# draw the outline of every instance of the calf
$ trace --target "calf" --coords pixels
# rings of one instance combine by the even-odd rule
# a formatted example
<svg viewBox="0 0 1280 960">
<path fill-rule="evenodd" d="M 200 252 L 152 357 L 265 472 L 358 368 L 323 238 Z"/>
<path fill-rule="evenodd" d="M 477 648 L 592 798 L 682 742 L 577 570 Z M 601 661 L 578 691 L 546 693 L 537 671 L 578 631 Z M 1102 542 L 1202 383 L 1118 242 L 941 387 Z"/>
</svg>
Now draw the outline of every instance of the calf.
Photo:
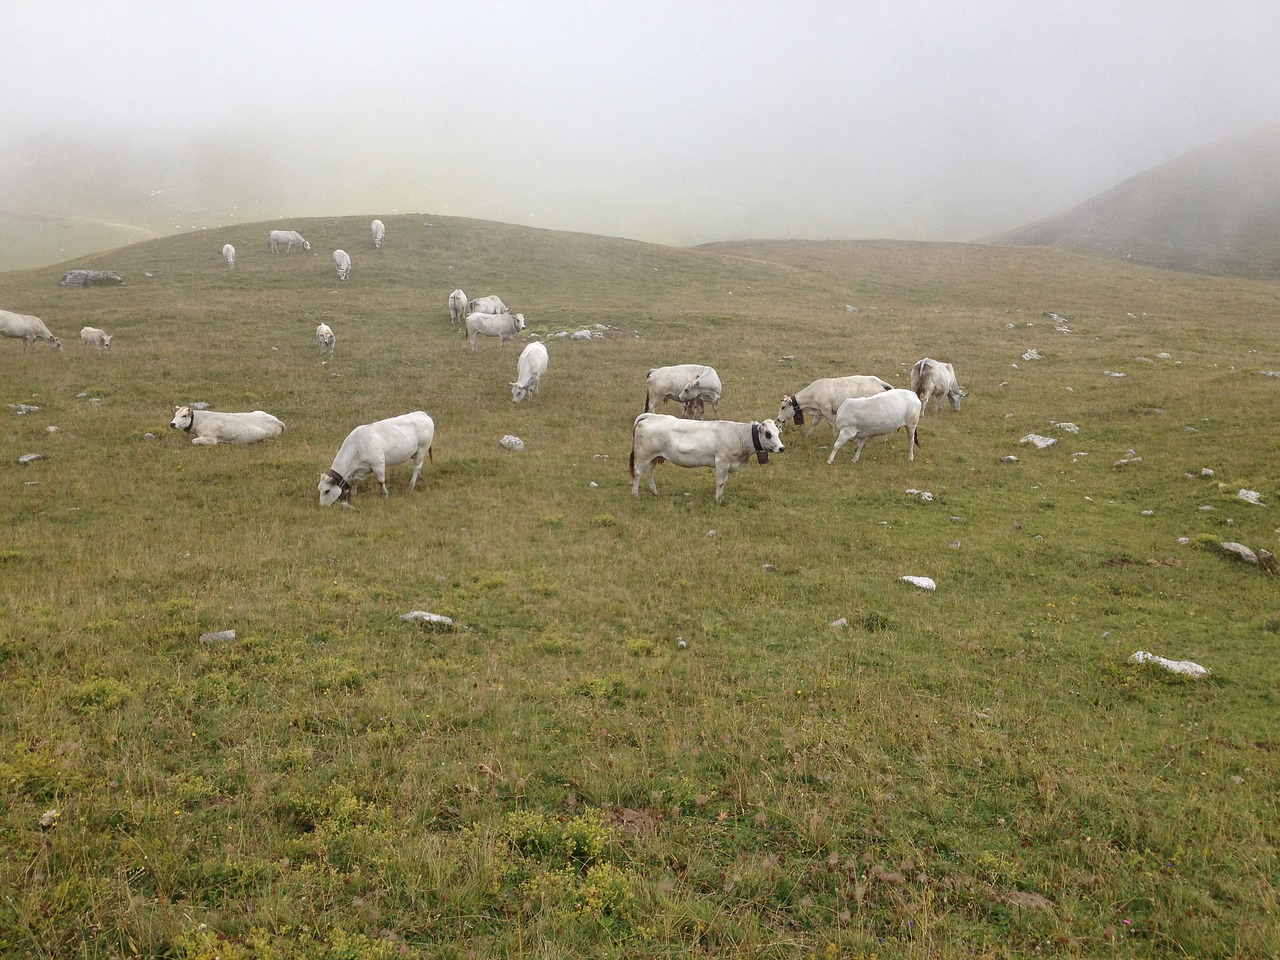
<svg viewBox="0 0 1280 960">
<path fill-rule="evenodd" d="M 415 488 L 426 456 L 433 459 L 434 421 L 424 412 L 418 411 L 355 427 L 346 437 L 327 472 L 321 474 L 318 489 L 320 506 L 328 506 L 339 499 L 350 500 L 352 486 L 372 473 L 380 485 L 383 498 L 389 495 L 385 480 L 385 467 L 413 460 L 414 465 L 409 488 Z"/>
<path fill-rule="evenodd" d="M 466 316 L 465 325 L 472 353 L 477 351 L 477 339 L 480 334 L 499 337 L 501 347 L 514 339 L 516 333 L 525 328 L 525 322 L 522 314 L 494 314 L 474 312 Z"/>
<path fill-rule="evenodd" d="M 918 446 L 917 427 L 921 412 L 921 401 L 911 390 L 893 389 L 867 397 L 847 399 L 841 404 L 836 417 L 838 433 L 827 462 L 832 464 L 840 448 L 851 439 L 857 441 L 853 461 L 857 462 L 867 441 L 874 436 L 889 436 L 902 427 L 908 431 L 908 461 L 914 461 L 914 447 Z"/>
<path fill-rule="evenodd" d="M 322 364 L 333 359 L 336 342 L 336 338 L 331 328 L 326 323 L 320 323 L 316 329 L 316 338 L 320 352 Z"/>
<path fill-rule="evenodd" d="M 220 442 L 236 444 L 246 444 L 277 437 L 284 431 L 285 424 L 277 418 L 263 411 L 228 413 L 205 410 L 196 410 L 189 406 L 176 407 L 170 427 L 194 434 L 192 443 L 196 445 L 216 445 Z"/>
<path fill-rule="evenodd" d="M 0 336 L 24 340 L 24 349 L 29 347 L 37 340 L 45 341 L 55 350 L 61 350 L 62 341 L 53 335 L 40 319 L 32 315 L 19 314 L 0 309 Z"/>
<path fill-rule="evenodd" d="M 81 341 L 87 352 L 91 349 L 95 352 L 100 352 L 110 347 L 112 337 L 100 329 L 86 326 L 80 332 Z"/>
<path fill-rule="evenodd" d="M 658 495 L 653 473 L 655 466 L 665 460 L 682 467 L 714 466 L 716 479 L 715 501 L 722 504 L 724 487 L 729 474 L 744 467 L 754 453 L 761 462 L 767 462 L 768 452 L 785 452 L 779 429 L 773 420 L 750 423 L 720 420 L 694 421 L 656 413 L 641 413 L 634 422 L 630 469 L 632 493 L 638 497 L 640 480 L 646 477 L 651 494 Z"/>
<path fill-rule="evenodd" d="M 958 411 L 965 393 L 958 383 L 953 365 L 924 357 L 913 365 L 910 378 L 911 388 L 921 400 L 923 414 L 931 398 L 935 398 L 935 412 L 939 411 L 943 396 L 947 398 L 953 411 Z"/>
<path fill-rule="evenodd" d="M 512 401 L 517 404 L 535 395 L 538 390 L 541 376 L 546 372 L 548 364 L 548 353 L 545 345 L 539 342 L 531 342 L 525 348 L 518 359 L 517 368 L 517 381 L 510 384 L 512 391 Z"/>
<path fill-rule="evenodd" d="M 819 378 L 794 394 L 783 397 L 777 417 L 778 424 L 784 424 L 793 419 L 798 426 L 804 426 L 806 413 L 812 418 L 805 435 L 810 436 L 820 422 L 828 422 L 834 434 L 839 431 L 836 425 L 836 414 L 842 402 L 852 397 L 864 397 L 892 389 L 892 385 L 875 376 L 855 375 L 836 378 Z"/>
</svg>

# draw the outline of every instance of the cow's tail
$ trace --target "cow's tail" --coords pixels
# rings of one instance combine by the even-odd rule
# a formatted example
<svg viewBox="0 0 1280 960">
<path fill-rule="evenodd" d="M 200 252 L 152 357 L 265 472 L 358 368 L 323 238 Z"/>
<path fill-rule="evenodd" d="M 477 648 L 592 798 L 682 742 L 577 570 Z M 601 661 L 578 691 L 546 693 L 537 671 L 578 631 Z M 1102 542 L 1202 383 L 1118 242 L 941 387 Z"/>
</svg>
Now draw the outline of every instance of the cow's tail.
<svg viewBox="0 0 1280 960">
<path fill-rule="evenodd" d="M 646 389 L 646 394 L 643 412 L 647 413 L 650 412 L 650 397 L 648 392 Z"/>
<path fill-rule="evenodd" d="M 912 432 L 912 437 L 916 448 L 921 448 L 921 445 L 919 441 L 918 425 Z"/>
</svg>

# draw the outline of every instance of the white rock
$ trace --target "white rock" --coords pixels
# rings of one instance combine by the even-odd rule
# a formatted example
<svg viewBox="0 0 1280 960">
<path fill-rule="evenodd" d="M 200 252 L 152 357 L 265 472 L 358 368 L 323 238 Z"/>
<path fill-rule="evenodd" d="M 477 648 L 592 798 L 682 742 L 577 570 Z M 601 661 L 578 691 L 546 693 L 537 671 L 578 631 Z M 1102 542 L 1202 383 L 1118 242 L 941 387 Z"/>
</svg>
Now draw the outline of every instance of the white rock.
<svg viewBox="0 0 1280 960">
<path fill-rule="evenodd" d="M 1122 458 L 1114 462 L 1113 466 L 1120 467 L 1142 462 L 1142 457 L 1134 457 Z"/>
<path fill-rule="evenodd" d="M 1137 651 L 1129 658 L 1129 662 L 1137 664 L 1152 664 L 1163 668 L 1169 671 L 1197 679 L 1202 679 L 1211 675 L 1211 671 L 1204 667 L 1191 661 L 1175 661 L 1143 651 Z"/>
<path fill-rule="evenodd" d="M 1261 495 L 1255 491 L 1245 489 L 1241 489 L 1237 494 L 1238 498 L 1250 503 L 1265 506 L 1261 500 Z"/>
<path fill-rule="evenodd" d="M 227 630 L 207 633 L 200 635 L 199 642 L 204 643 L 231 641 L 236 639 L 236 630 Z"/>
<path fill-rule="evenodd" d="M 1115 378 L 1122 378 L 1126 376 L 1126 374 L 1122 372 L 1110 371 L 1104 371 L 1104 375 Z"/>
<path fill-rule="evenodd" d="M 60 432 L 60 428 L 55 425 L 50 425 L 45 428 L 46 434 L 55 434 Z"/>
<path fill-rule="evenodd" d="M 1149 509 L 1145 509 L 1140 512 L 1140 516 L 1149 517 L 1154 516 L 1154 511 Z"/>
<path fill-rule="evenodd" d="M 932 591 L 936 589 L 936 584 L 934 580 L 928 577 L 905 575 L 899 578 L 899 582 L 907 583 L 923 589 Z"/>
<path fill-rule="evenodd" d="M 519 452 L 524 450 L 524 443 L 522 439 L 517 436 L 511 435 L 504 435 L 499 442 L 501 446 L 511 451 Z"/>
<path fill-rule="evenodd" d="M 934 500 L 934 496 L 931 492 L 917 489 L 915 488 L 910 488 L 905 491 L 906 495 L 917 496 L 922 502 L 931 502 Z"/>
<path fill-rule="evenodd" d="M 400 615 L 400 619 L 405 622 L 429 624 L 436 626 L 452 626 L 454 622 L 451 618 L 433 613 L 417 610 Z"/>
<path fill-rule="evenodd" d="M 848 627 L 848 622 L 847 618 L 842 617 L 832 622 L 829 625 L 832 630 L 841 630 Z"/>
<path fill-rule="evenodd" d="M 10 403 L 7 407 L 19 415 L 23 415 L 32 412 L 38 412 L 41 408 L 38 406 L 25 404 L 25 403 L 14 404 Z"/>
<path fill-rule="evenodd" d="M 1078 434 L 1080 429 L 1078 425 L 1072 422 L 1060 422 L 1053 425 L 1058 429 L 1071 434 Z"/>
<path fill-rule="evenodd" d="M 1044 359 L 1043 355 L 1040 354 L 1036 348 L 1031 348 L 1022 355 L 1022 359 L 1028 361 Z"/>
<path fill-rule="evenodd" d="M 594 481 L 590 481 L 589 483 L 589 487 L 592 488 L 598 488 L 599 484 L 598 483 Z"/>
<path fill-rule="evenodd" d="M 23 455 L 18 458 L 19 464 L 27 465 L 44 459 L 44 455 L 37 453 L 29 453 Z"/>
<path fill-rule="evenodd" d="M 1157 359 L 1167 360 L 1171 358 L 1171 354 L 1167 352 L 1161 352 L 1157 354 Z"/>
<path fill-rule="evenodd" d="M 1236 556 L 1248 563 L 1256 565 L 1258 562 L 1258 556 L 1253 550 L 1242 544 L 1228 541 L 1220 543 L 1221 549 L 1225 552 Z"/>
<path fill-rule="evenodd" d="M 1005 462 L 1010 463 L 1018 462 L 1018 458 L 1013 455 L 1007 455 L 1000 458 L 1001 462 Z"/>
<path fill-rule="evenodd" d="M 1018 441 L 1020 445 L 1032 444 L 1038 448 L 1043 449 L 1057 442 L 1056 438 L 1051 438 L 1033 433 L 1025 436 Z"/>
</svg>

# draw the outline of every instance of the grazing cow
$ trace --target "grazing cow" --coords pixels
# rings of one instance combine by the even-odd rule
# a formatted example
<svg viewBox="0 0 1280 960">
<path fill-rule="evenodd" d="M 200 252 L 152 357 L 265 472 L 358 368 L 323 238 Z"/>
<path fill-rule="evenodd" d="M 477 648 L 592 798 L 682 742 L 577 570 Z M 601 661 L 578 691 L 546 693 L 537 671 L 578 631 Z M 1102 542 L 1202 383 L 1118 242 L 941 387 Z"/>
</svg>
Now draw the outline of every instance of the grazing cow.
<svg viewBox="0 0 1280 960">
<path fill-rule="evenodd" d="M 322 360 L 322 364 L 333 359 L 336 342 L 336 338 L 331 328 L 326 323 L 320 323 L 316 329 L 316 337 Z"/>
<path fill-rule="evenodd" d="M 285 425 L 281 420 L 263 411 L 229 413 L 195 409 L 187 405 L 176 407 L 170 427 L 194 434 L 191 444 L 212 446 L 220 443 L 247 444 L 277 437 L 283 432 Z"/>
<path fill-rule="evenodd" d="M 832 464 L 840 448 L 850 440 L 857 440 L 853 462 L 857 462 L 867 441 L 874 436 L 888 436 L 904 427 L 908 434 L 908 461 L 914 461 L 914 448 L 918 445 L 917 428 L 922 406 L 919 399 L 912 391 L 904 389 L 893 389 L 866 397 L 845 399 L 837 412 L 836 420 L 838 433 L 827 462 Z"/>
<path fill-rule="evenodd" d="M 24 340 L 24 349 L 30 347 L 37 339 L 47 342 L 52 349 L 60 350 L 62 345 L 60 338 L 54 336 L 40 319 L 34 316 L 14 313 L 6 310 L 0 310 L 0 336 Z"/>
<path fill-rule="evenodd" d="M 229 243 L 225 243 L 222 249 L 222 256 L 228 269 L 234 269 L 236 254 L 235 247 Z"/>
<path fill-rule="evenodd" d="M 467 309 L 468 313 L 507 314 L 511 311 L 496 294 L 474 299 L 469 302 Z"/>
<path fill-rule="evenodd" d="M 638 496 L 641 477 L 647 479 L 650 492 L 657 495 L 653 474 L 654 467 L 665 460 L 682 467 L 713 466 L 716 474 L 715 501 L 722 504 L 724 487 L 729 474 L 745 466 L 754 452 L 763 464 L 770 452 L 781 453 L 785 450 L 777 424 L 771 420 L 750 423 L 720 420 L 693 421 L 656 413 L 642 413 L 634 420 L 630 472 L 633 496 Z"/>
<path fill-rule="evenodd" d="M 380 219 L 374 219 L 371 224 L 373 244 L 374 248 L 379 249 L 383 246 L 385 235 L 385 227 L 383 223 Z"/>
<path fill-rule="evenodd" d="M 307 251 L 311 250 L 311 245 L 296 231 L 272 230 L 269 234 L 269 249 L 271 253 L 277 253 L 280 244 L 286 244 L 286 253 L 291 252 L 294 246 L 298 246 Z"/>
<path fill-rule="evenodd" d="M 350 257 L 343 249 L 338 249 L 333 252 L 333 260 L 339 281 L 345 281 L 349 274 L 351 267 L 351 262 Z"/>
<path fill-rule="evenodd" d="M 805 435 L 809 437 L 820 422 L 829 422 L 834 434 L 838 432 L 836 425 L 836 414 L 842 402 L 852 397 L 864 397 L 892 389 L 892 385 L 877 377 L 865 375 L 856 375 L 844 377 L 817 379 L 794 394 L 783 397 L 777 419 L 778 423 L 783 424 L 793 419 L 798 426 L 803 426 L 805 414 L 809 414 L 812 418 Z"/>
<path fill-rule="evenodd" d="M 100 352 L 110 347 L 112 337 L 100 329 L 86 326 L 79 332 L 82 343 L 87 351 L 91 349 L 95 352 Z"/>
<path fill-rule="evenodd" d="M 935 399 L 935 412 L 939 411 L 943 396 L 948 399 L 953 411 L 958 411 L 963 397 L 967 395 L 958 383 L 953 365 L 924 357 L 913 365 L 910 378 L 911 388 L 922 402 L 922 414 L 926 410 L 930 399 Z"/>
<path fill-rule="evenodd" d="M 514 339 L 516 333 L 526 327 L 523 314 L 494 314 L 474 312 L 466 316 L 465 325 L 472 353 L 477 351 L 477 339 L 480 334 L 499 337 L 501 346 L 505 346 L 510 340 Z"/>
<path fill-rule="evenodd" d="M 521 353 L 517 365 L 517 381 L 510 384 L 512 391 L 512 401 L 517 404 L 537 394 L 541 376 L 546 372 L 548 364 L 548 353 L 544 344 L 535 341 L 528 344 Z"/>
<path fill-rule="evenodd" d="M 681 364 L 650 369 L 647 373 L 645 412 L 655 412 L 658 405 L 670 399 L 683 403 L 683 413 L 685 417 L 702 416 L 705 400 L 711 400 L 713 411 L 718 412 L 718 404 L 721 394 L 721 382 L 714 368 L 703 364 Z"/>
<path fill-rule="evenodd" d="M 340 498 L 349 501 L 353 485 L 372 473 L 380 484 L 383 498 L 389 495 L 385 480 L 385 467 L 413 460 L 414 467 L 410 481 L 411 489 L 415 488 L 422 468 L 424 457 L 433 457 L 434 421 L 424 412 L 419 411 L 355 427 L 344 440 L 327 473 L 320 474 L 319 490 L 320 506 L 329 506 Z"/>
<path fill-rule="evenodd" d="M 468 302 L 465 293 L 460 289 L 455 289 L 449 296 L 449 307 L 451 323 L 458 323 L 463 322 L 468 312 Z"/>
</svg>

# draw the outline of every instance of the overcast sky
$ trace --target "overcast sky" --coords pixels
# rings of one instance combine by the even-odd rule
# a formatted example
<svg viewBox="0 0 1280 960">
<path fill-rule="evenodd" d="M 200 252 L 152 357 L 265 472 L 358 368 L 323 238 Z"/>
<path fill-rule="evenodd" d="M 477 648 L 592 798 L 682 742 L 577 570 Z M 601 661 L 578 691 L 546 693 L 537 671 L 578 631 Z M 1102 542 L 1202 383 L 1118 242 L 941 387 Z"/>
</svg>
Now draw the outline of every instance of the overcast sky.
<svg viewBox="0 0 1280 960">
<path fill-rule="evenodd" d="M 459 2 L 85 0 L 5 0 L 0 42 L 0 147 L 15 150 L 46 133 L 92 141 L 120 134 L 165 151 L 190 144 L 262 157 L 260 174 L 241 179 L 247 210 L 275 216 L 429 211 L 677 243 L 746 236 L 970 238 L 1052 214 L 1193 148 L 1280 121 L 1280 3 L 1275 0 L 787 0 Z"/>
</svg>

